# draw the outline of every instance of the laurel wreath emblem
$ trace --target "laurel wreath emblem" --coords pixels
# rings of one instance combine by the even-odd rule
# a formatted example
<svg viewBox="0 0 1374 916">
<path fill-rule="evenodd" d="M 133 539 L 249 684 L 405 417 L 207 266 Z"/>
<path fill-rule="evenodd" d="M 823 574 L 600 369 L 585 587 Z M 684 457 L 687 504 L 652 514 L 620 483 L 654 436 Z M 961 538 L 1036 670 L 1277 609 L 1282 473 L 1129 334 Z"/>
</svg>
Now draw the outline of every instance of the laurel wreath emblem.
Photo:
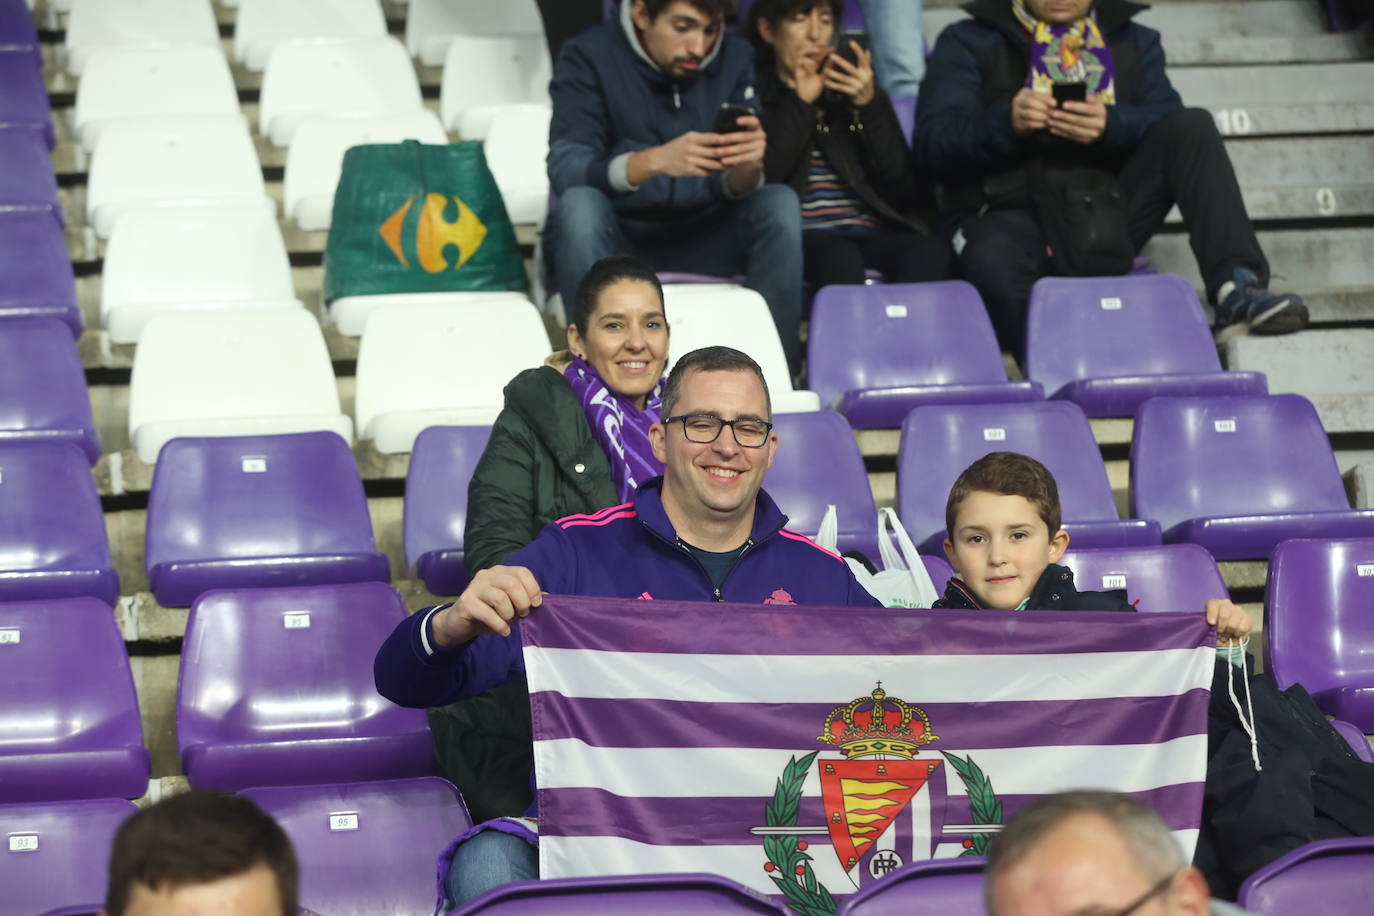
<svg viewBox="0 0 1374 916">
<path fill-rule="evenodd" d="M 980 825 L 1002 824 L 1003 820 L 1003 807 L 993 791 L 991 781 L 970 757 L 961 758 L 948 752 L 940 752 L 959 775 L 970 801 L 973 823 Z M 978 834 L 973 836 L 971 845 L 960 856 L 985 856 L 992 838 L 991 834 Z"/>
</svg>

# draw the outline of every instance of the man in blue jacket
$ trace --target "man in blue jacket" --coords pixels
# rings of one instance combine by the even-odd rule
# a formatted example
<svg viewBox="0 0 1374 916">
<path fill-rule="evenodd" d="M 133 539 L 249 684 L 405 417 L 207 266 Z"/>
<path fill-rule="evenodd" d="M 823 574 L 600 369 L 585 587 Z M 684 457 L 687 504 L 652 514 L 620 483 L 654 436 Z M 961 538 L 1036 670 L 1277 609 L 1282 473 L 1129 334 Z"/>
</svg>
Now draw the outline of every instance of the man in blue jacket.
<svg viewBox="0 0 1374 916">
<path fill-rule="evenodd" d="M 538 609 L 543 593 L 653 600 L 880 606 L 855 579 L 844 560 L 785 527 L 787 519 L 760 486 L 778 447 L 767 388 L 758 365 L 749 356 L 727 347 L 708 347 L 688 353 L 676 363 L 662 391 L 661 423 L 651 428 L 651 443 L 666 472 L 641 486 L 633 502 L 559 520 L 510 558 L 509 565 L 480 570 L 456 602 L 418 612 L 400 624 L 379 651 L 373 668 L 378 692 L 399 705 L 424 708 L 443 705 L 482 693 L 525 672 L 519 621 Z M 456 902 L 468 901 L 500 883 L 537 876 L 536 853 L 527 831 L 506 821 L 487 824 L 459 847 L 449 874 L 449 896 Z"/>
<path fill-rule="evenodd" d="M 966 277 L 980 290 L 1004 347 L 1020 357 L 1029 291 L 1038 277 L 1065 270 L 1067 251 L 1053 252 L 1043 200 L 1046 168 L 1073 167 L 1114 178 L 1119 197 L 1109 188 L 1096 202 L 1111 218 L 1094 226 L 1117 230 L 1112 259 L 1123 271 L 1177 203 L 1210 299 L 1215 306 L 1219 340 L 1237 333 L 1288 333 L 1306 326 L 1308 313 L 1299 296 L 1268 292 L 1269 266 L 1249 220 L 1230 160 L 1209 112 L 1186 108 L 1167 77 L 1159 33 L 1131 20 L 1147 6 L 1123 0 L 974 0 L 961 7 L 973 17 L 947 27 L 936 42 L 921 89 L 914 143 L 917 159 L 940 183 L 940 197 Z M 1067 100 L 1070 90 L 1084 94 L 1084 101 Z"/>
<path fill-rule="evenodd" d="M 726 17 L 734 14 L 734 0 L 624 0 L 618 17 L 569 40 L 559 55 L 551 85 L 553 107 L 548 164 L 551 186 L 559 201 L 550 216 L 546 239 L 564 304 L 572 302 L 582 277 L 593 263 L 612 253 L 634 254 L 657 270 L 727 276 L 745 273 L 746 285 L 760 293 L 770 308 L 794 375 L 799 371 L 802 270 L 799 202 L 790 187 L 763 184 L 764 131 L 755 116 L 737 117 L 735 132 L 713 131 L 723 104 L 754 108 L 753 53 L 748 42 L 724 30 Z"/>
</svg>

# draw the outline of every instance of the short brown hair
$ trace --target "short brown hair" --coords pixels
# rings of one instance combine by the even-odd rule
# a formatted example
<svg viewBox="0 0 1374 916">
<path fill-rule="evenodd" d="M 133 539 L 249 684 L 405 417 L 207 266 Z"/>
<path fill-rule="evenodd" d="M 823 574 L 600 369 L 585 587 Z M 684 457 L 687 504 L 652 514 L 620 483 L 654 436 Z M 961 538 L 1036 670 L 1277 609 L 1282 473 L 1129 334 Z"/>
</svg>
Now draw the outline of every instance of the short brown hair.
<svg viewBox="0 0 1374 916">
<path fill-rule="evenodd" d="M 768 419 L 772 419 L 771 400 L 766 379 L 758 363 L 741 351 L 725 346 L 716 345 L 693 350 L 677 360 L 667 378 L 661 395 L 660 414 L 665 421 L 671 415 L 679 399 L 682 380 L 689 371 L 747 371 L 755 374 L 763 389 Z"/>
<path fill-rule="evenodd" d="M 953 538 L 958 508 L 970 493 L 980 491 L 1023 497 L 1033 504 L 1053 537 L 1061 528 L 1062 512 L 1055 478 L 1044 465 L 1035 459 L 1019 453 L 1002 451 L 989 453 L 973 463 L 960 474 L 949 493 L 945 513 L 947 536 Z"/>
<path fill-rule="evenodd" d="M 275 875 L 283 916 L 296 916 L 298 909 L 299 868 L 291 842 L 279 825 L 249 798 L 196 790 L 163 800 L 130 816 L 116 832 L 111 853 L 105 910 L 108 916 L 123 916 L 136 883 L 156 891 L 163 887 L 175 888 L 211 882 L 237 875 L 265 863 Z"/>
</svg>

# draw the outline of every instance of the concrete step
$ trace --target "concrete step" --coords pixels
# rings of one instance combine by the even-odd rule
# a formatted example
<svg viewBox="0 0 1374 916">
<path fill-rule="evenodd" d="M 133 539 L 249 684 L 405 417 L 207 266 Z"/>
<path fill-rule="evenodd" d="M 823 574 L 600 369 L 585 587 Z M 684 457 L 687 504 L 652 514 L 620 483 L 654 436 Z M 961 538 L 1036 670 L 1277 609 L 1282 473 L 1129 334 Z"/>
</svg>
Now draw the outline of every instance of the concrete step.
<svg viewBox="0 0 1374 916">
<path fill-rule="evenodd" d="M 1201 67 L 1175 69 L 1169 76 L 1187 105 L 1211 110 L 1223 135 L 1231 136 L 1344 133 L 1374 130 L 1374 98 L 1367 87 L 1374 84 L 1374 62 L 1281 65 L 1277 66 Z"/>
<path fill-rule="evenodd" d="M 1351 469 L 1346 476 L 1347 488 L 1355 508 L 1374 508 L 1374 463 L 1363 463 Z"/>
<path fill-rule="evenodd" d="M 1342 330 L 1312 330 L 1280 337 L 1242 337 L 1229 340 L 1224 347 L 1225 363 L 1229 369 L 1262 371 L 1267 375 L 1270 393 L 1300 393 L 1313 402 L 1328 433 L 1364 432 L 1374 429 L 1374 330 L 1346 329 Z"/>
</svg>

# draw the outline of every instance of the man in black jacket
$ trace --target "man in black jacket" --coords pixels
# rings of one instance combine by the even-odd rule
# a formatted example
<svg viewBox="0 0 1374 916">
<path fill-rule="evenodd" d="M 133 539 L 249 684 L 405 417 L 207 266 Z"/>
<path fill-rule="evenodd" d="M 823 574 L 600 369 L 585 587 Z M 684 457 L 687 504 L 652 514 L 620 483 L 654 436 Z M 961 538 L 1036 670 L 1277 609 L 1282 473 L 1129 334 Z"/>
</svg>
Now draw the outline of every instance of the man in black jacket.
<svg viewBox="0 0 1374 916">
<path fill-rule="evenodd" d="M 948 26 L 936 43 L 921 90 L 915 135 L 916 160 L 941 182 L 941 202 L 964 273 L 981 292 L 1005 349 L 1021 355 L 1028 292 L 1036 279 L 1051 273 L 1124 273 L 1175 203 L 1180 208 L 1210 301 L 1215 305 L 1219 339 L 1238 333 L 1276 334 L 1304 328 L 1309 315 L 1299 296 L 1268 292 L 1269 267 L 1249 220 L 1229 158 L 1209 112 L 1185 108 L 1168 79 L 1158 33 L 1130 20 L 1147 6 L 1122 0 L 974 0 L 962 7 L 973 18 Z M 1095 211 L 1078 214 L 1091 235 L 1053 250 L 1047 235 L 1072 236 L 1073 227 L 1054 233 L 1066 210 L 1038 200 L 1069 170 L 1096 188 Z M 1077 265 L 1088 247 L 1109 243 L 1111 270 Z M 1056 101 L 1053 92 L 1084 94 L 1085 101 Z"/>
</svg>

